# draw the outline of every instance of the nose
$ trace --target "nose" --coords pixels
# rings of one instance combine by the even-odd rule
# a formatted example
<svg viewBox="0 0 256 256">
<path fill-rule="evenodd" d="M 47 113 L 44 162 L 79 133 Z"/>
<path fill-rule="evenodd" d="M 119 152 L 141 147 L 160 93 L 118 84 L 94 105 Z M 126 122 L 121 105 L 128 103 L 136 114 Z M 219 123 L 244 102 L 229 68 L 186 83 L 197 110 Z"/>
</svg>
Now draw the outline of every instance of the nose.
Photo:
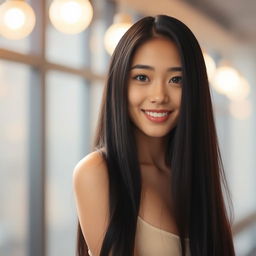
<svg viewBox="0 0 256 256">
<path fill-rule="evenodd" d="M 157 84 L 153 84 L 150 93 L 150 101 L 153 103 L 157 103 L 159 104 L 168 102 L 168 98 L 169 98 L 165 88 L 164 84 L 158 83 Z"/>
</svg>

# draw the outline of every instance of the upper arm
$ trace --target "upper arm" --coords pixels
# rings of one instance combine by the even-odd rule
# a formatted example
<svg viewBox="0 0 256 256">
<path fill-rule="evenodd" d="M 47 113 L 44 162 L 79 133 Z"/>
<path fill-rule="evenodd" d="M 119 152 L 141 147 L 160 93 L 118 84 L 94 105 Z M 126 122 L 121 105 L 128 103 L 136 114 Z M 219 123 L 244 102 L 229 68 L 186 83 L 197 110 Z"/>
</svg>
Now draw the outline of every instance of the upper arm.
<svg viewBox="0 0 256 256">
<path fill-rule="evenodd" d="M 79 162 L 75 167 L 73 174 L 73 186 L 78 216 L 82 232 L 88 246 L 93 256 L 99 255 L 102 244 L 108 225 L 109 218 L 108 179 L 108 174 L 106 164 L 99 152 L 93 152 L 88 155 Z"/>
</svg>

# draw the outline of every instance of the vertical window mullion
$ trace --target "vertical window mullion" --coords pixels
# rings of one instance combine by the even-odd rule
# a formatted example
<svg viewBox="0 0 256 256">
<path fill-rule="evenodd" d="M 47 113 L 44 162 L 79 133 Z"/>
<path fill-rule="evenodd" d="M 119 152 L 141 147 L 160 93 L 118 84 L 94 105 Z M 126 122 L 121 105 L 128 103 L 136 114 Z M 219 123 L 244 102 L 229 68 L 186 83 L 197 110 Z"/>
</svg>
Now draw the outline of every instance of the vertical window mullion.
<svg viewBox="0 0 256 256">
<path fill-rule="evenodd" d="M 45 87 L 45 70 L 44 66 L 45 60 L 45 41 L 46 19 L 46 8 L 44 0 L 32 0 L 31 5 L 35 11 L 36 15 L 36 26 L 30 37 L 30 53 L 37 56 L 40 58 L 40 63 L 39 68 L 31 68 L 31 74 L 29 94 L 29 173 L 29 196 L 28 223 L 29 223 L 28 248 L 29 256 L 45 256 L 46 247 L 45 242 L 45 192 L 46 148 L 45 142 L 46 126 L 45 122 L 46 118 L 45 114 L 46 112 L 45 101 L 46 103 L 45 94 L 46 96 Z"/>
</svg>

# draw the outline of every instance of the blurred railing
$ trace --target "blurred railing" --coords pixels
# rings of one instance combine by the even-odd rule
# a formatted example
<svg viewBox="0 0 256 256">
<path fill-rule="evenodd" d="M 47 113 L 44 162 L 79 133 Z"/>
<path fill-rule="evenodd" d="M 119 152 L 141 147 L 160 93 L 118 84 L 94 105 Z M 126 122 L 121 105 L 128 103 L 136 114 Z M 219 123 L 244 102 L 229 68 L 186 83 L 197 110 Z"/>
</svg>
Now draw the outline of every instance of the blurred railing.
<svg viewBox="0 0 256 256">
<path fill-rule="evenodd" d="M 246 229 L 251 227 L 252 225 L 256 223 L 256 211 L 252 213 L 246 217 L 234 224 L 232 228 L 232 232 L 234 236 L 235 236 Z"/>
</svg>

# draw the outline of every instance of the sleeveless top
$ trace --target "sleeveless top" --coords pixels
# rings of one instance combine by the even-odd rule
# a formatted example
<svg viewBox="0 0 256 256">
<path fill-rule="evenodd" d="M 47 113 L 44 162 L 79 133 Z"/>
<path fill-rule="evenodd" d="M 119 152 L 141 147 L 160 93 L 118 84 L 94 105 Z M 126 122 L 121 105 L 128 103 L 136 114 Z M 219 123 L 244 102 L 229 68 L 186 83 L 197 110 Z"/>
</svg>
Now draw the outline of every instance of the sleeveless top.
<svg viewBox="0 0 256 256">
<path fill-rule="evenodd" d="M 178 256 L 182 255 L 181 252 L 181 247 L 180 240 L 179 236 L 169 232 L 156 227 L 143 220 L 139 215 L 138 217 L 137 228 L 135 241 L 136 245 L 137 252 L 137 256 Z M 187 238 L 185 239 L 186 245 L 186 256 L 190 256 L 189 245 L 189 239 Z"/>
<path fill-rule="evenodd" d="M 140 216 L 138 216 L 137 227 L 135 239 L 135 243 L 137 252 L 137 256 L 181 256 L 181 247 L 180 240 L 179 236 L 156 227 L 143 220 Z M 186 238 L 186 256 L 190 256 L 189 245 L 189 240 L 190 239 Z M 89 255 L 93 256 L 89 249 L 88 251 Z"/>
</svg>

